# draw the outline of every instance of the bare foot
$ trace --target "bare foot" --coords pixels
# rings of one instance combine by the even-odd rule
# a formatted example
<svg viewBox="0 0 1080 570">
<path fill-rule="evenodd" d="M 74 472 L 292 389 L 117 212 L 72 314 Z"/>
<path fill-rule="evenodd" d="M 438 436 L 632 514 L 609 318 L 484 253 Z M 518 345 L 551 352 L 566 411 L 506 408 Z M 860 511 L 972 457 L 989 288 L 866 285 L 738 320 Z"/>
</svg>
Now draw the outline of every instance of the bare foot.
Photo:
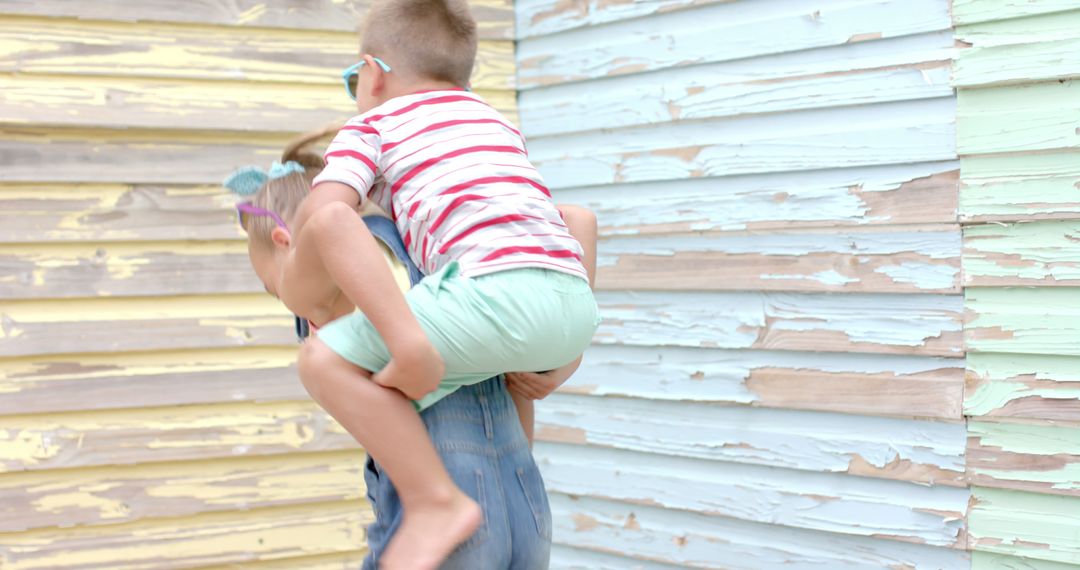
<svg viewBox="0 0 1080 570">
<path fill-rule="evenodd" d="M 381 558 L 379 566 L 381 570 L 436 570 L 458 545 L 466 541 L 476 532 L 483 520 L 483 514 L 479 505 L 465 494 L 458 492 L 457 497 L 446 504 L 426 505 L 405 511 L 404 519 Z"/>
</svg>

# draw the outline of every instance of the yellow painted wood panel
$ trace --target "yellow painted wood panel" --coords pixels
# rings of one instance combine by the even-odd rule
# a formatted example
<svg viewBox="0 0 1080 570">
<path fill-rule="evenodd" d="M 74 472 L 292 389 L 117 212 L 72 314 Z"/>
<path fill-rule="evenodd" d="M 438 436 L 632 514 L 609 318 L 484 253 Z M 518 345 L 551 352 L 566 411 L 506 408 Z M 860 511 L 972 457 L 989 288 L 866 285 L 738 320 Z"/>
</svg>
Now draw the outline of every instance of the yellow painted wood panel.
<svg viewBox="0 0 1080 570">
<path fill-rule="evenodd" d="M 110 352 L 95 354 L 44 355 L 0 360 L 0 415 L 53 413 L 58 412 L 168 406 L 247 401 L 265 402 L 302 400 L 308 397 L 296 374 L 296 346 L 271 346 L 244 349 L 228 348 L 213 350 L 169 350 L 145 352 Z"/>
<path fill-rule="evenodd" d="M 218 186 L 92 184 L 0 183 L 0 211 L 19 213 L 4 217 L 4 223 L 0 225 L 0 244 L 106 241 L 230 240 L 242 239 L 244 234 L 238 225 L 234 207 L 235 198 Z"/>
<path fill-rule="evenodd" d="M 354 553 L 364 545 L 364 525 L 370 521 L 369 510 L 363 501 L 349 501 L 311 504 L 258 510 L 204 514 L 91 528 L 37 530 L 3 535 L 0 545 L 0 566 L 7 570 L 43 570 L 61 568 L 68 570 L 166 570 L 334 553 Z"/>
<path fill-rule="evenodd" d="M 39 74 L 50 74 L 233 80 L 300 84 L 311 83 L 341 86 L 341 71 L 357 61 L 360 39 L 356 33 L 281 29 L 188 25 L 141 22 L 134 23 L 0 16 L 0 71 Z M 476 88 L 514 90 L 514 49 L 511 41 L 482 41 L 479 48 L 477 63 L 472 80 Z M 275 86 L 251 84 L 250 89 L 271 89 Z"/>
<path fill-rule="evenodd" d="M 340 452 L 296 454 L 180 462 L 137 464 L 118 469 L 111 466 L 93 468 L 19 472 L 0 475 L 0 533 L 52 527 L 95 526 L 166 517 L 176 517 L 201 513 L 252 509 L 295 504 L 358 500 L 363 497 L 362 473 L 365 456 L 355 449 Z"/>
<path fill-rule="evenodd" d="M 323 411 L 310 401 L 258 404 L 245 403 L 80 412 L 54 415 L 0 416 L 0 473 L 185 460 L 293 453 L 298 452 L 357 449 L 355 441 Z"/>
<path fill-rule="evenodd" d="M 25 302 L 7 301 L 0 304 L 0 356 L 24 356 L 52 354 L 265 346 L 296 346 L 293 318 L 281 304 L 267 295 L 257 295 L 126 298 L 58 299 Z"/>
<path fill-rule="evenodd" d="M 5 0 L 0 6 L 0 13 L 127 22 L 136 21 L 175 22 L 229 26 L 347 31 L 353 31 L 370 5 L 370 0 L 231 0 L 186 0 L 181 3 L 170 0 L 96 0 L 92 3 L 72 2 L 65 0 Z M 509 0 L 468 0 L 482 38 L 513 39 L 513 3 Z"/>
<path fill-rule="evenodd" d="M 113 569 L 230 568 L 320 570 L 358 567 L 366 550 L 363 528 L 372 515 L 362 498 L 362 451 L 341 427 L 309 400 L 296 376 L 293 316 L 263 292 L 251 273 L 230 196 L 217 184 L 237 166 L 269 164 L 293 135 L 356 113 L 340 82 L 340 70 L 356 60 L 359 38 L 352 28 L 369 1 L 197 0 L 190 2 L 111 0 L 89 3 L 14 0 L 0 3 L 0 566 L 4 570 L 61 568 Z M 513 5 L 506 0 L 471 1 L 482 34 L 473 88 L 516 122 Z"/>
<path fill-rule="evenodd" d="M 217 131 L 248 131 L 301 132 L 346 119 L 357 113 L 355 105 L 347 96 L 341 84 L 267 84 L 241 80 L 217 80 L 67 75 L 31 75 L 16 73 L 0 73 L 0 124 L 103 128 L 152 128 L 201 129 Z M 501 87 L 496 88 L 480 83 L 475 91 L 497 109 L 511 117 L 515 116 L 515 92 Z"/>
</svg>

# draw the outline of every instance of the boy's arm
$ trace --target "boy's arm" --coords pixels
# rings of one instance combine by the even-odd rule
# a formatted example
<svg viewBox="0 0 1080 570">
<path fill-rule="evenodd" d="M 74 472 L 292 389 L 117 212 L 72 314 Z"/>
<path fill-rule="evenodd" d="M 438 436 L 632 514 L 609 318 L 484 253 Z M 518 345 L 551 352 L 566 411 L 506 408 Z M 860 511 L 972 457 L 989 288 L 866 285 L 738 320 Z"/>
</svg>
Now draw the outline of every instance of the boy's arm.
<svg viewBox="0 0 1080 570">
<path fill-rule="evenodd" d="M 560 204 L 557 207 L 565 222 L 571 235 L 580 243 L 584 251 L 582 261 L 588 274 L 590 287 L 594 287 L 596 274 L 598 229 L 596 215 L 590 210 L 581 206 Z"/>
<path fill-rule="evenodd" d="M 296 238 L 296 246 L 286 263 L 286 278 L 284 290 L 279 292 L 285 302 L 295 299 L 301 302 L 305 295 L 318 294 L 310 285 L 320 281 L 337 287 L 371 322 L 386 344 L 392 360 L 382 371 L 374 371 L 373 380 L 382 385 L 399 389 L 412 399 L 418 399 L 436 388 L 443 375 L 443 362 L 412 313 L 377 244 L 355 209 L 345 203 L 329 203 L 321 207 L 309 218 Z"/>
</svg>

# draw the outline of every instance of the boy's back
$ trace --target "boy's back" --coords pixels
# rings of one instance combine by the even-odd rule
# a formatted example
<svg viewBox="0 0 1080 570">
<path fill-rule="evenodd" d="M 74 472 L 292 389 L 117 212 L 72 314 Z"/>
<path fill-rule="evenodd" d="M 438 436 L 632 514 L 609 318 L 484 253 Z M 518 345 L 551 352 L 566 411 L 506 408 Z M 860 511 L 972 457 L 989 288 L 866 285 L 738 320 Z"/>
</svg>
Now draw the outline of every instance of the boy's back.
<svg viewBox="0 0 1080 570">
<path fill-rule="evenodd" d="M 436 90 L 396 97 L 351 120 L 333 141 L 326 155 L 327 167 L 315 182 L 333 181 L 344 183 L 392 214 L 414 262 L 427 274 L 435 273 L 451 261 L 459 261 L 464 275 L 473 277 L 504 270 L 528 267 L 550 269 L 586 278 L 580 245 L 570 236 L 536 170 L 527 158 L 523 136 L 510 122 L 478 96 L 464 90 Z"/>
</svg>

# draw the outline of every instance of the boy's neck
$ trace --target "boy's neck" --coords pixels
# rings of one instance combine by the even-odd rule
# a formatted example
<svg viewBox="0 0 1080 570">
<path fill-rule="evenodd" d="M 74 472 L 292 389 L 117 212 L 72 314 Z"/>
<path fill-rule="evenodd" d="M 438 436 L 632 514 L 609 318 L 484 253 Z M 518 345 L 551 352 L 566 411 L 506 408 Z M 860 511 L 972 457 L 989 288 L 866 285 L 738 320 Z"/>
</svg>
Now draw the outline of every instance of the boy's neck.
<svg viewBox="0 0 1080 570">
<path fill-rule="evenodd" d="M 412 81 L 406 81 L 396 82 L 387 85 L 386 96 L 383 102 L 396 98 L 429 91 L 450 90 L 463 90 L 464 86 L 456 85 L 448 81 L 436 80 L 416 80 Z"/>
</svg>

